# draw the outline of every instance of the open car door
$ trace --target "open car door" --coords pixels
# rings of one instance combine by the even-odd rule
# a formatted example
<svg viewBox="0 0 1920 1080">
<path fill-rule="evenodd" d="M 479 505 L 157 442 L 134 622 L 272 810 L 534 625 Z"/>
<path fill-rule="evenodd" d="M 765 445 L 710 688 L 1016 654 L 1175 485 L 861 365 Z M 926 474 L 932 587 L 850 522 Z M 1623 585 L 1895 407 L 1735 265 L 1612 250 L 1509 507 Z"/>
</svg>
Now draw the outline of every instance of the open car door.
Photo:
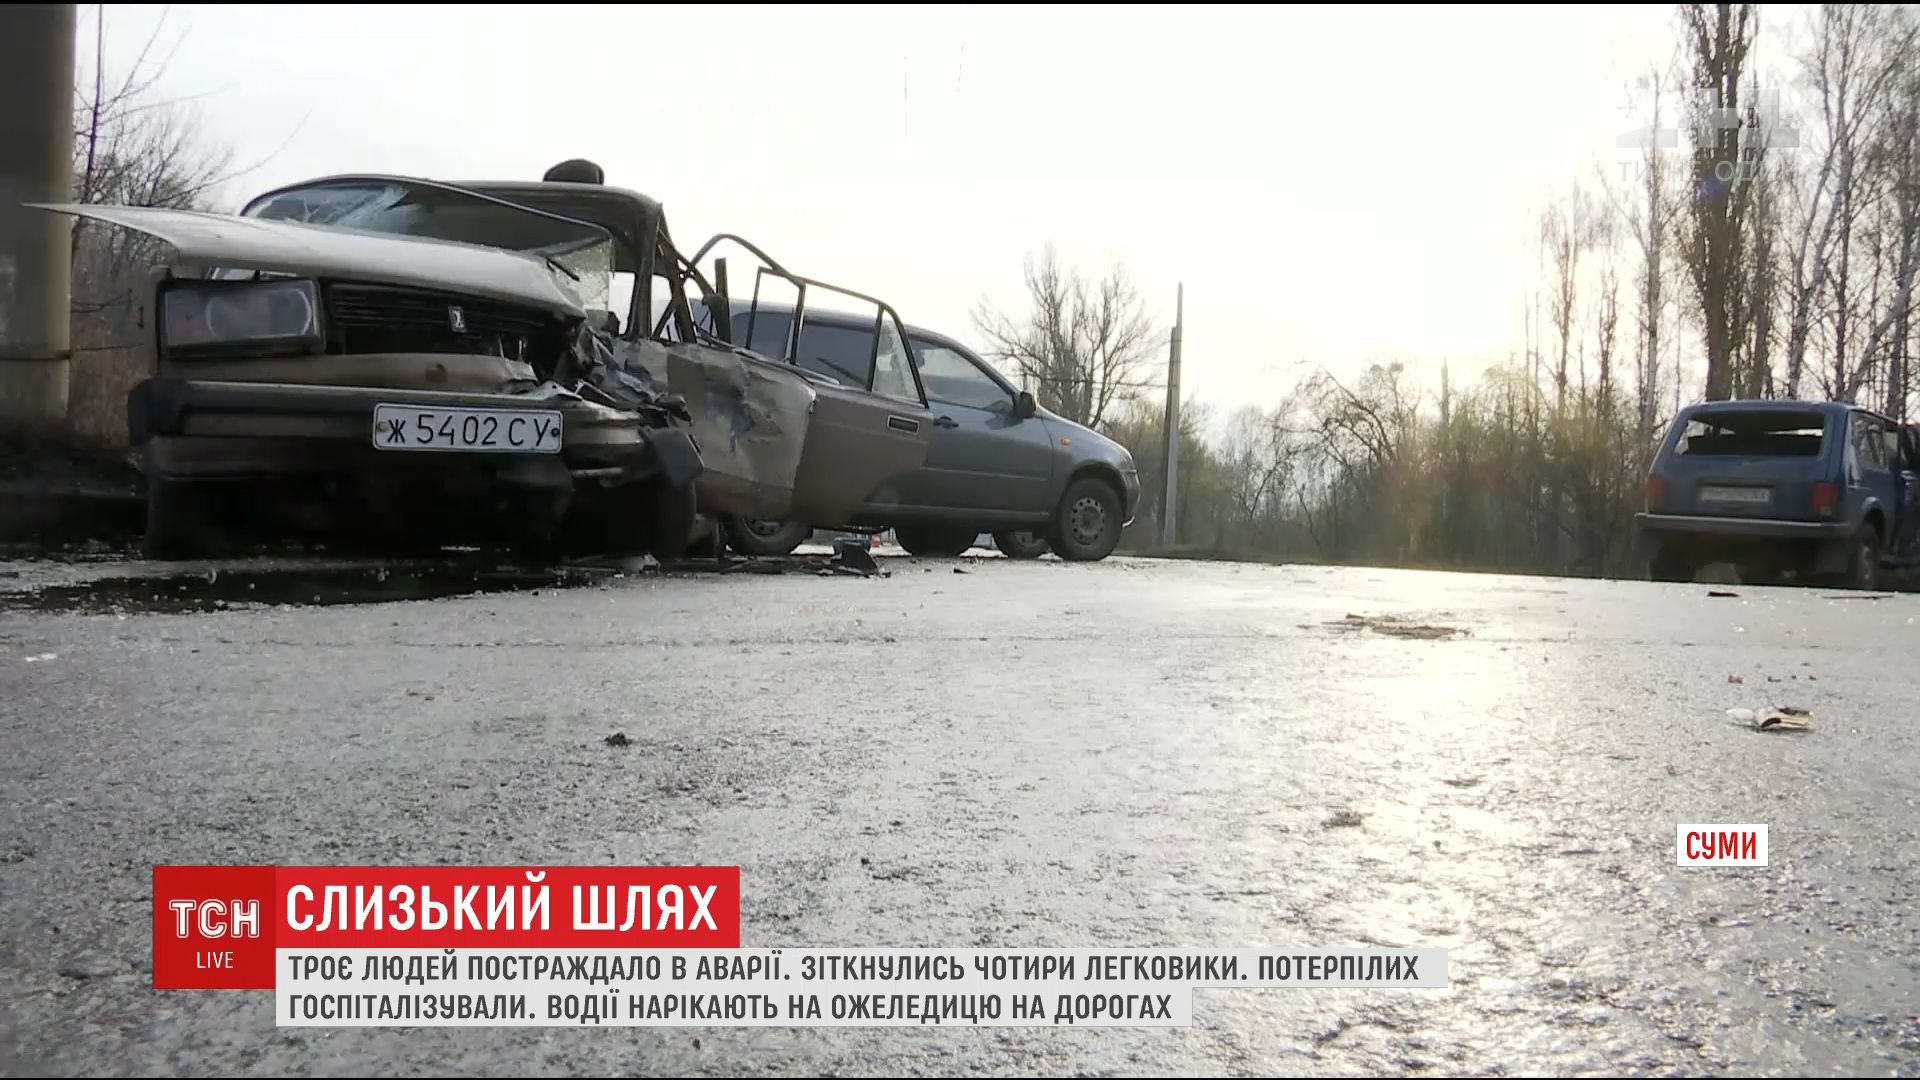
<svg viewBox="0 0 1920 1080">
<path fill-rule="evenodd" d="M 862 516 L 904 503 L 908 486 L 924 464 L 931 436 L 932 417 L 924 403 L 904 335 L 893 313 L 888 309 L 877 316 L 869 366 L 874 370 L 873 389 L 841 384 L 809 373 L 818 397 L 796 481 L 794 519 L 820 525 L 850 523 Z M 806 342 L 803 317 L 796 319 L 795 341 Z"/>
<path fill-rule="evenodd" d="M 791 274 L 748 242 L 725 233 L 709 241 L 692 259 L 683 261 L 683 280 L 704 292 L 702 309 L 711 316 L 696 327 L 696 334 L 805 378 L 817 396 L 795 476 L 792 506 L 783 519 L 827 527 L 885 516 L 888 509 L 906 503 L 906 490 L 925 462 L 933 424 L 903 324 L 892 307 L 873 297 Z M 752 330 L 748 336 L 759 349 L 750 353 L 734 343 L 725 290 L 725 260 L 716 260 L 715 283 L 710 286 L 695 266 L 720 240 L 733 240 L 761 261 L 746 319 L 750 327 L 756 322 L 762 281 L 770 277 L 790 282 L 797 294 L 790 316 L 782 311 L 780 333 Z M 806 330 L 806 301 L 809 291 L 825 291 L 857 300 L 876 311 L 872 332 L 829 341 Z M 830 366 L 843 377 L 829 377 L 800 364 L 801 349 L 835 349 L 840 361 Z M 668 330 L 668 318 L 661 319 L 660 333 Z"/>
</svg>

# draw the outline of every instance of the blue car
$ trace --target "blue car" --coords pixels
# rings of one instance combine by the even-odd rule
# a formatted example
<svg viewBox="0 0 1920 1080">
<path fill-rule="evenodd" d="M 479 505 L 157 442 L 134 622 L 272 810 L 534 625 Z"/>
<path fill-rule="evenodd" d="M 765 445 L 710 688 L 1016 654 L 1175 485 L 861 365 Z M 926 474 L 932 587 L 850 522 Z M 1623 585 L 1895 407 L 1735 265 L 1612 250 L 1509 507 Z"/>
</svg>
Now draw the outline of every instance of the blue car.
<svg viewBox="0 0 1920 1080">
<path fill-rule="evenodd" d="M 1900 424 L 1872 410 L 1841 402 L 1742 400 L 1697 404 L 1681 410 L 1658 450 L 1646 480 L 1646 507 L 1636 518 L 1654 580 L 1688 581 L 1707 563 L 1733 562 L 1745 582 L 1772 582 L 1788 576 L 1865 589 L 1879 588 L 1884 575 L 1914 566 L 1920 545 L 1920 427 Z"/>
</svg>

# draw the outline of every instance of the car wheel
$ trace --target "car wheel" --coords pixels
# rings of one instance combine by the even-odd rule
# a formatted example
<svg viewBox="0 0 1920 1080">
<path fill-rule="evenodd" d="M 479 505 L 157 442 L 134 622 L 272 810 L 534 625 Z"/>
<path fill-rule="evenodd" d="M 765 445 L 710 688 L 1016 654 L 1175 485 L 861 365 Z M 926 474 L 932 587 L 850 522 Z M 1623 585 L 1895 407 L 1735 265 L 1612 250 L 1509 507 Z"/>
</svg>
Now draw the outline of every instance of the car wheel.
<svg viewBox="0 0 1920 1080">
<path fill-rule="evenodd" d="M 1663 548 L 1655 552 L 1649 561 L 1649 576 L 1651 580 L 1661 582 L 1692 583 L 1698 571 L 1690 557 L 1682 553 Z"/>
<path fill-rule="evenodd" d="M 1870 523 L 1864 526 L 1855 535 L 1849 546 L 1846 572 L 1842 585 L 1848 588 L 1870 591 L 1877 589 L 1879 584 L 1880 544 L 1877 532 Z"/>
<path fill-rule="evenodd" d="M 955 557 L 972 547 L 978 536 L 978 530 L 971 527 L 935 526 L 900 526 L 895 528 L 895 536 L 901 546 L 912 555 L 923 557 Z"/>
<path fill-rule="evenodd" d="M 1069 485 L 1060 502 L 1047 538 L 1051 549 L 1064 559 L 1075 561 L 1094 561 L 1105 558 L 1117 546 L 1122 526 L 1120 496 L 1110 485 L 1096 478 L 1085 477 Z"/>
<path fill-rule="evenodd" d="M 676 560 L 683 557 L 694 529 L 697 510 L 696 490 L 692 483 L 675 486 L 663 478 L 655 482 L 652 511 L 647 527 L 648 553 L 661 563 Z"/>
<path fill-rule="evenodd" d="M 728 546 L 740 554 L 764 557 L 788 556 L 812 534 L 812 526 L 803 523 L 772 521 L 728 515 L 723 521 L 723 528 Z"/>
<path fill-rule="evenodd" d="M 146 487 L 146 524 L 142 550 L 148 558 L 164 560 L 185 560 L 215 555 L 220 545 L 208 495 L 200 486 L 178 481 L 163 480 L 149 472 Z"/>
<path fill-rule="evenodd" d="M 1050 548 L 1044 535 L 1030 531 L 1000 531 L 992 534 L 997 549 L 1010 559 L 1034 559 L 1046 553 Z"/>
</svg>

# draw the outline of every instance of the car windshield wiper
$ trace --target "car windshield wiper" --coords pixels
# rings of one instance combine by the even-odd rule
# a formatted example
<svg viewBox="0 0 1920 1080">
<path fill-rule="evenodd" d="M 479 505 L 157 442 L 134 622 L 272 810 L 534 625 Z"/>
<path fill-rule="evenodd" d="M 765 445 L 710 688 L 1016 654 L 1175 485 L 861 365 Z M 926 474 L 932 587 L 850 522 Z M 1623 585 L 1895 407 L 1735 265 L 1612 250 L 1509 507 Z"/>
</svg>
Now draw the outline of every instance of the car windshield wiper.
<svg viewBox="0 0 1920 1080">
<path fill-rule="evenodd" d="M 579 274 L 571 270 L 551 255 L 543 253 L 543 258 L 550 267 L 564 274 L 577 283 L 581 280 Z"/>
</svg>

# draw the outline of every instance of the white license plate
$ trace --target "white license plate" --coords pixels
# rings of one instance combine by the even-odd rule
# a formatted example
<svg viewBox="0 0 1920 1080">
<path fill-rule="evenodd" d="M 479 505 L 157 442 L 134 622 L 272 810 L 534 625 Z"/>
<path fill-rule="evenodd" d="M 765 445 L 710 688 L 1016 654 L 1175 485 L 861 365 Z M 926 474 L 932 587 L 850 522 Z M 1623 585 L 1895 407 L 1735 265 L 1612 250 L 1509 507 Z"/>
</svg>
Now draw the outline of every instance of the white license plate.
<svg viewBox="0 0 1920 1080">
<path fill-rule="evenodd" d="M 372 428 L 372 442 L 377 449 L 399 451 L 441 451 L 507 453 L 558 453 L 562 446 L 562 413 L 554 410 L 526 410 L 424 407 L 377 403 Z"/>
<path fill-rule="evenodd" d="M 1705 501 L 1746 504 L 1766 504 L 1771 502 L 1771 490 L 1767 488 L 1749 487 L 1703 486 L 1700 490 L 1700 498 Z"/>
</svg>

